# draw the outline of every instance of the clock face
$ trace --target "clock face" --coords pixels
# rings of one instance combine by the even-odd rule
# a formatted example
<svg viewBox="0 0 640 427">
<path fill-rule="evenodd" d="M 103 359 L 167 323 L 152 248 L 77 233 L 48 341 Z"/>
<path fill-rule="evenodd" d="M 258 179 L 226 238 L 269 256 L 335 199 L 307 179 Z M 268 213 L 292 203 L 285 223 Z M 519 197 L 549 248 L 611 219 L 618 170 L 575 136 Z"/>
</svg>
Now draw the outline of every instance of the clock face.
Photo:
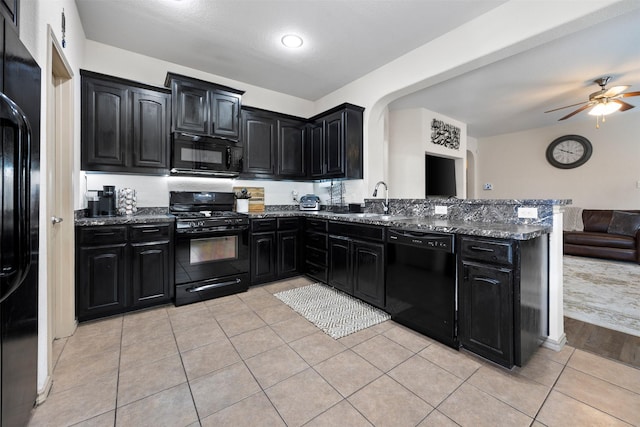
<svg viewBox="0 0 640 427">
<path fill-rule="evenodd" d="M 585 163 L 590 157 L 592 153 L 592 148 L 591 144 L 586 138 L 576 135 L 566 135 L 555 140 L 547 147 L 546 156 L 550 164 L 558 168 L 564 169 L 575 168 Z"/>
</svg>

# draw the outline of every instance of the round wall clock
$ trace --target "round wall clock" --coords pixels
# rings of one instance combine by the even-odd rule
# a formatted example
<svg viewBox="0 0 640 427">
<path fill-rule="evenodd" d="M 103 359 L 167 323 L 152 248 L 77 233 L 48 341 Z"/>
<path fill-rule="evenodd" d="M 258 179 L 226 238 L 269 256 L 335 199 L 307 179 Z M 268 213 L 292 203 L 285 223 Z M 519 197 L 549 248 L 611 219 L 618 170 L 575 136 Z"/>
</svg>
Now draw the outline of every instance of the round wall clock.
<svg viewBox="0 0 640 427">
<path fill-rule="evenodd" d="M 590 141 L 584 137 L 577 135 L 566 135 L 556 139 L 549 144 L 546 151 L 546 157 L 549 163 L 555 167 L 563 169 L 568 169 L 577 167 L 582 165 L 588 161 L 593 151 Z"/>
</svg>

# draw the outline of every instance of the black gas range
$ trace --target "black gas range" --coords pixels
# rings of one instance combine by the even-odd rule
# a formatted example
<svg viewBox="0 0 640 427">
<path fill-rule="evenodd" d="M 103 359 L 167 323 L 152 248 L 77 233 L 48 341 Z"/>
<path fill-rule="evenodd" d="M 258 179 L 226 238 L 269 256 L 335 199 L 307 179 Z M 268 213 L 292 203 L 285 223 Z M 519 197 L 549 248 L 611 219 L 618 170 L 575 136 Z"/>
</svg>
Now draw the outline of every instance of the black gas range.
<svg viewBox="0 0 640 427">
<path fill-rule="evenodd" d="M 249 219 L 247 215 L 233 211 L 234 194 L 225 192 L 184 192 L 170 192 L 170 213 L 176 216 L 176 236 L 175 259 L 176 305 L 182 305 L 244 291 L 249 287 Z"/>
</svg>

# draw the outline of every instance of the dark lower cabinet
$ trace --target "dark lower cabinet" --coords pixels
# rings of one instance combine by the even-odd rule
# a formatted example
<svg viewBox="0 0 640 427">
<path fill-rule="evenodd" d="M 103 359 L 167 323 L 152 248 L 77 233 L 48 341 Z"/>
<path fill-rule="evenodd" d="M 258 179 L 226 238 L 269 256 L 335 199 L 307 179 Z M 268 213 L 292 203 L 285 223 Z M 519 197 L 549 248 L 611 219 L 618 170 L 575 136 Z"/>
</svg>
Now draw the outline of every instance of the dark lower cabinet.
<svg viewBox="0 0 640 427">
<path fill-rule="evenodd" d="M 353 284 L 351 278 L 351 248 L 350 239 L 344 237 L 331 235 L 329 238 L 329 248 L 328 246 L 329 259 L 328 284 L 353 296 Z"/>
<path fill-rule="evenodd" d="M 300 267 L 300 244 L 299 231 L 297 228 L 294 230 L 285 230 L 277 232 L 277 274 L 279 279 L 292 276 L 298 274 Z"/>
<path fill-rule="evenodd" d="M 150 305 L 154 305 L 159 302 L 167 302 L 168 297 L 172 294 L 173 278 L 173 269 L 172 248 L 167 240 L 159 242 L 150 242 L 132 243 L 131 247 L 132 277 L 131 287 L 132 295 L 132 306 L 137 307 L 145 307 Z"/>
<path fill-rule="evenodd" d="M 282 279 L 299 274 L 300 270 L 300 256 L 301 246 L 300 242 L 299 219 L 295 218 L 280 218 L 252 219 L 251 224 L 251 284 L 254 285 Z"/>
<path fill-rule="evenodd" d="M 459 338 L 463 346 L 491 360 L 498 362 L 512 363 L 514 358 L 514 338 L 513 333 L 514 319 L 513 315 L 514 305 L 512 288 L 513 278 L 512 270 L 498 267 L 463 262 L 462 277 L 460 288 Z"/>
<path fill-rule="evenodd" d="M 384 245 L 385 244 L 359 241 L 352 242 L 353 260 L 353 264 L 352 268 L 353 272 L 353 294 L 354 296 L 380 308 L 384 308 L 385 304 L 385 265 L 384 258 L 385 254 Z"/>
<path fill-rule="evenodd" d="M 272 281 L 276 279 L 276 259 L 277 255 L 276 246 L 276 231 L 271 231 L 252 234 L 251 239 L 251 284 L 257 284 Z"/>
<path fill-rule="evenodd" d="M 80 248 L 77 260 L 81 267 L 76 279 L 77 305 L 76 313 L 79 319 L 83 320 L 105 316 L 123 311 L 126 305 L 124 291 L 124 284 L 126 280 L 125 254 L 126 250 L 126 242 L 100 246 Z"/>
<path fill-rule="evenodd" d="M 303 252 L 304 258 L 304 271 L 307 276 L 326 284 L 328 280 L 328 240 L 327 227 L 328 221 L 323 219 L 307 218 L 303 218 L 303 242 L 304 248 Z"/>
<path fill-rule="evenodd" d="M 329 221 L 329 263 L 328 284 L 375 306 L 381 308 L 385 307 L 385 261 L 384 228 L 381 227 Z"/>
<path fill-rule="evenodd" d="M 458 336 L 461 346 L 494 362 L 510 368 L 515 365 L 523 366 L 534 353 L 548 334 L 547 313 L 548 300 L 548 241 L 543 237 L 523 241 L 460 236 L 458 240 L 459 257 L 458 274 Z"/>
<path fill-rule="evenodd" d="M 174 297 L 174 276 L 173 223 L 160 223 L 156 224 L 136 224 L 132 225 L 76 227 L 76 313 L 79 322 L 169 302 Z"/>
</svg>

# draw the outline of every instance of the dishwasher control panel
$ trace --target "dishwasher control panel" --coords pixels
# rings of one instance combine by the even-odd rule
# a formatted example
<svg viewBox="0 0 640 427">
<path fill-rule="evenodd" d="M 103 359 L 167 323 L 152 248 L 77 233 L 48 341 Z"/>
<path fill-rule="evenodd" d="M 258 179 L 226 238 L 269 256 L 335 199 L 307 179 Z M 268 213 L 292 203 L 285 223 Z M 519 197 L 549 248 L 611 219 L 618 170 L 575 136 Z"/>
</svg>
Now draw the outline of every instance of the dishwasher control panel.
<svg viewBox="0 0 640 427">
<path fill-rule="evenodd" d="M 427 232 L 422 232 L 399 229 L 390 229 L 388 233 L 387 242 L 391 243 L 409 245 L 417 247 L 429 248 L 454 253 L 454 236 L 450 234 Z"/>
</svg>

